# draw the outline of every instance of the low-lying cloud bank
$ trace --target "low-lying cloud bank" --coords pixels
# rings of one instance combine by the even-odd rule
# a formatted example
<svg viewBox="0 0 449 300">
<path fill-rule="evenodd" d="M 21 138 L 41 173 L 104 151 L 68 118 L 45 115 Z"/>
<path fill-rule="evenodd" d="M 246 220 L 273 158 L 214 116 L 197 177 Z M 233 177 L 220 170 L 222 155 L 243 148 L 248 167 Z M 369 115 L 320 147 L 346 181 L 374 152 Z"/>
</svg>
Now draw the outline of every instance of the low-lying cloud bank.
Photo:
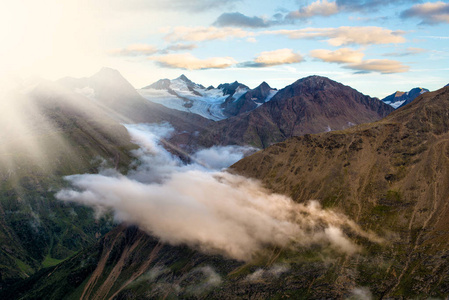
<svg viewBox="0 0 449 300">
<path fill-rule="evenodd" d="M 108 208 L 112 209 L 117 220 L 135 224 L 150 234 L 158 237 L 163 241 L 173 245 L 186 244 L 207 253 L 217 253 L 239 260 L 250 260 L 268 246 L 287 247 L 321 245 L 349 254 L 356 252 L 360 249 L 345 235 L 344 230 L 376 241 L 374 236 L 361 230 L 356 224 L 344 216 L 328 210 L 323 210 L 317 202 L 313 201 L 307 204 L 294 203 L 291 199 L 285 196 L 271 193 L 262 187 L 257 181 L 220 170 L 224 165 L 215 165 L 217 159 L 233 157 L 227 164 L 235 162 L 251 149 L 243 147 L 216 147 L 196 153 L 193 157 L 202 162 L 186 165 L 163 148 L 158 141 L 172 133 L 173 129 L 166 124 L 161 126 L 157 125 L 126 125 L 135 142 L 142 147 L 133 153 L 139 160 L 140 164 L 126 176 L 110 170 L 97 174 L 72 175 L 67 177 L 73 188 L 62 190 L 55 195 L 61 200 L 76 202 L 101 209 Z"/>
</svg>

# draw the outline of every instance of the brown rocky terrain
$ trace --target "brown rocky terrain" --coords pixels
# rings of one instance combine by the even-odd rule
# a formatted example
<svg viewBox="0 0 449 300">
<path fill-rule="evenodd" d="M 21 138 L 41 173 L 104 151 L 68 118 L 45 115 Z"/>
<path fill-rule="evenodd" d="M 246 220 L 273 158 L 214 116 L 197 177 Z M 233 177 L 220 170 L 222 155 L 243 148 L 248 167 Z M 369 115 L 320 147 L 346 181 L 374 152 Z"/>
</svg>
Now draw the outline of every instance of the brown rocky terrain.
<svg viewBox="0 0 449 300">
<path fill-rule="evenodd" d="M 296 201 L 301 202 L 316 198 L 325 207 L 341 211 L 355 219 L 363 228 L 373 230 L 385 238 L 388 245 L 382 253 L 373 253 L 384 265 L 379 278 L 370 284 L 375 287 L 375 295 L 387 297 L 426 295 L 443 296 L 449 293 L 448 263 L 446 258 L 449 253 L 449 228 L 448 224 L 449 208 L 449 90 L 447 87 L 434 92 L 424 94 L 409 105 L 397 110 L 381 121 L 357 126 L 347 130 L 292 138 L 242 160 L 232 167 L 235 172 L 259 179 L 271 190 L 289 195 Z M 367 276 L 367 271 L 357 276 Z"/>
</svg>

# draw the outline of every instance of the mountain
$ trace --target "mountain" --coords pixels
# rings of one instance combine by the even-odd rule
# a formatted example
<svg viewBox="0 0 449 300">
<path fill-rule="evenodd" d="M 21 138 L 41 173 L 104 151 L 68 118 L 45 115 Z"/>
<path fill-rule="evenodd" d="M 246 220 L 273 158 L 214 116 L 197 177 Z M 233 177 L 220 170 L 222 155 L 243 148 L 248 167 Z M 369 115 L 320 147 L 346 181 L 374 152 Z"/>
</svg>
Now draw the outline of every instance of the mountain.
<svg viewBox="0 0 449 300">
<path fill-rule="evenodd" d="M 449 264 L 446 258 L 449 253 L 449 226 L 448 222 L 449 210 L 447 203 L 449 195 L 449 119 L 449 87 L 423 94 L 411 103 L 380 121 L 351 128 L 346 130 L 292 138 L 268 148 L 240 161 L 232 167 L 235 172 L 261 180 L 271 190 L 289 195 L 298 203 L 317 198 L 323 206 L 349 215 L 364 228 L 372 230 L 387 240 L 383 247 L 375 249 L 370 246 L 366 248 L 367 257 L 354 262 L 350 260 L 333 276 L 334 280 L 353 286 L 362 285 L 369 288 L 375 298 L 400 298 L 431 297 L 444 298 L 448 296 Z"/>
<path fill-rule="evenodd" d="M 311 76 L 299 80 L 279 91 L 266 103 L 249 112 L 218 122 L 199 135 L 201 144 L 215 143 L 224 144 L 244 144 L 264 148 L 275 142 L 279 142 L 289 137 L 312 133 L 343 129 L 354 125 L 378 120 L 387 115 L 394 110 L 391 106 L 385 104 L 377 99 L 366 96 L 349 87 L 324 77 L 316 76 Z M 259 90 L 264 90 L 262 85 Z"/>
<path fill-rule="evenodd" d="M 273 89 L 265 82 L 264 82 L 254 89 L 249 90 L 237 99 L 229 98 L 222 104 L 225 113 L 230 116 L 234 116 L 238 115 L 242 113 L 248 112 L 253 110 L 259 106 L 271 100 L 273 96 L 277 93 L 277 89 Z"/>
<path fill-rule="evenodd" d="M 422 94 L 426 92 L 429 92 L 429 90 L 422 88 L 417 87 L 419 88 L 414 88 L 412 89 L 408 92 L 402 92 L 398 91 L 388 96 L 381 100 L 382 101 L 387 104 L 390 105 L 396 109 L 407 104 L 411 102 L 417 97 Z"/>
<path fill-rule="evenodd" d="M 253 90 L 241 83 L 237 82 L 220 84 L 217 88 L 210 86 L 206 89 L 203 85 L 194 83 L 184 75 L 172 80 L 164 79 L 160 80 L 137 91 L 143 96 L 152 102 L 161 104 L 169 108 L 191 113 L 196 114 L 215 121 L 222 120 L 234 115 L 254 109 L 259 105 L 269 100 L 274 94 L 276 90 L 271 88 L 266 84 Z M 255 92 L 255 96 L 249 96 Z M 261 92 L 262 88 L 265 91 Z"/>
<path fill-rule="evenodd" d="M 449 293 L 448 235 L 449 159 L 449 120 L 445 117 L 449 112 L 449 87 L 422 95 L 409 105 L 380 121 L 343 130 L 291 138 L 241 160 L 232 167 L 232 172 L 258 179 L 272 191 L 291 196 L 296 202 L 305 203 L 311 199 L 319 201 L 326 211 L 333 210 L 329 217 L 336 218 L 343 212 L 368 233 L 364 236 L 354 237 L 361 251 L 352 255 L 335 253 L 330 249 L 321 249 L 317 246 L 291 249 L 269 248 L 267 256 L 260 256 L 248 262 L 242 262 L 216 255 L 204 254 L 184 246 L 172 246 L 151 237 L 134 227 L 120 226 L 109 233 L 97 243 L 55 267 L 48 268 L 0 293 L 3 298 L 18 298 L 29 299 L 45 297 L 49 299 L 72 298 L 82 299 L 97 298 L 142 299 L 168 297 L 212 299 L 245 298 L 366 298 L 445 298 Z M 369 241 L 369 235 L 378 235 L 381 240 Z"/>
<path fill-rule="evenodd" d="M 111 229 L 113 225 L 112 219 L 107 217 L 96 220 L 93 209 L 73 204 L 64 204 L 54 198 L 54 191 L 67 184 L 61 177 L 79 173 L 96 173 L 105 168 L 114 168 L 126 173 L 134 159 L 130 152 L 138 146 L 133 144 L 123 123 L 154 123 L 169 122 L 177 131 L 172 138 L 172 153 L 183 152 L 178 145 L 187 144 L 185 131 L 196 132 L 211 121 L 196 115 L 169 109 L 161 105 L 149 102 L 140 96 L 132 86 L 115 70 L 104 68 L 89 78 L 65 78 L 56 82 L 42 81 L 25 90 L 18 90 L 2 97 L 10 99 L 0 113 L 0 124 L 4 130 L 0 135 L 0 248 L 0 286 L 13 278 L 26 277 L 40 269 L 60 262 L 96 240 Z"/>
<path fill-rule="evenodd" d="M 137 147 L 132 143 L 125 128 L 87 98 L 63 88 L 55 83 L 42 81 L 27 94 L 20 90 L 8 94 L 9 103 L 3 106 L 0 121 L 0 126 L 4 129 L 0 137 L 0 272 L 0 288 L 15 278 L 23 278 L 29 276 L 38 270 L 58 263 L 96 241 L 113 227 L 112 219 L 108 217 L 96 219 L 94 211 L 89 208 L 73 204 L 64 204 L 54 198 L 54 190 L 63 187 L 66 183 L 61 176 L 87 172 L 98 172 L 101 168 L 109 167 L 125 172 L 133 159 L 129 152 Z"/>
</svg>

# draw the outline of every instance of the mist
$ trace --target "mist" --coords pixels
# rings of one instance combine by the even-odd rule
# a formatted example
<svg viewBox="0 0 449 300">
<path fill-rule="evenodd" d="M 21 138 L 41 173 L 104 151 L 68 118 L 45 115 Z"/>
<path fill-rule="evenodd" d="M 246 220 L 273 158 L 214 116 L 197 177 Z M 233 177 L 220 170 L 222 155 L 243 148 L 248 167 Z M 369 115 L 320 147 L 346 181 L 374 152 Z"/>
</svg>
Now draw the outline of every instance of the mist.
<svg viewBox="0 0 449 300">
<path fill-rule="evenodd" d="M 327 210 L 322 209 L 317 201 L 301 204 L 296 203 L 286 196 L 272 193 L 263 187 L 258 181 L 230 173 L 223 169 L 226 165 L 213 163 L 215 159 L 228 155 L 223 161 L 232 164 L 252 149 L 245 147 L 214 147 L 202 150 L 192 155 L 194 163 L 186 164 L 172 155 L 161 146 L 160 139 L 168 138 L 174 131 L 170 125 L 166 123 L 161 125 L 151 124 L 125 125 L 134 141 L 141 147 L 133 153 L 137 162 L 134 169 L 125 176 L 113 170 L 104 170 L 99 174 L 74 175 L 66 177 L 72 187 L 58 192 L 56 196 L 60 200 L 80 203 L 101 210 L 112 208 L 116 221 L 137 225 L 149 234 L 158 237 L 164 242 L 174 245 L 184 244 L 206 253 L 219 254 L 238 260 L 249 261 L 269 247 L 304 247 L 318 245 L 332 248 L 342 253 L 351 254 L 358 252 L 360 248 L 344 232 L 350 232 L 354 236 L 360 236 L 377 241 L 374 235 L 364 232 L 353 222 L 343 215 Z"/>
</svg>

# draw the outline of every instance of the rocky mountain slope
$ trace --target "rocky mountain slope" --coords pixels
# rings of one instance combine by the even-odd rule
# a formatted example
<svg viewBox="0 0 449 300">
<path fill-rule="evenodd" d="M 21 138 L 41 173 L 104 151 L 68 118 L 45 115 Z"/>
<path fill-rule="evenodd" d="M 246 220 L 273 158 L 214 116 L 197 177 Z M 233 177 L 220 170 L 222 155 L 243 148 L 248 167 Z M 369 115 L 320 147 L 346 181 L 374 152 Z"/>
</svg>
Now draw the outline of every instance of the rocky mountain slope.
<svg viewBox="0 0 449 300">
<path fill-rule="evenodd" d="M 311 76 L 299 80 L 279 91 L 271 100 L 252 111 L 218 122 L 211 128 L 201 134 L 201 144 L 215 143 L 222 144 L 247 144 L 262 148 L 290 137 L 313 133 L 344 129 L 354 125 L 378 120 L 387 115 L 394 110 L 391 106 L 385 104 L 377 99 L 366 96 L 349 87 L 324 77 L 316 76 Z"/>
<path fill-rule="evenodd" d="M 236 172 L 262 180 L 271 190 L 289 195 L 296 201 L 301 202 L 316 198 L 326 207 L 339 210 L 351 216 L 363 227 L 372 229 L 386 239 L 387 247 L 384 251 L 372 253 L 372 257 L 379 262 L 378 266 L 367 268 L 359 262 L 345 268 L 357 272 L 352 276 L 345 276 L 345 280 L 364 283 L 376 297 L 414 297 L 418 296 L 447 297 L 449 289 L 448 263 L 446 257 L 449 253 L 449 229 L 448 225 L 449 169 L 449 87 L 423 94 L 410 104 L 392 113 L 381 121 L 354 127 L 348 130 L 293 138 L 271 147 L 237 163 L 233 168 Z"/>
<path fill-rule="evenodd" d="M 417 97 L 422 94 L 430 91 L 427 89 L 421 88 L 417 87 L 419 88 L 414 88 L 407 92 L 402 92 L 398 91 L 380 100 L 389 105 L 390 105 L 396 109 L 402 106 L 406 105 L 411 102 Z"/>
</svg>

